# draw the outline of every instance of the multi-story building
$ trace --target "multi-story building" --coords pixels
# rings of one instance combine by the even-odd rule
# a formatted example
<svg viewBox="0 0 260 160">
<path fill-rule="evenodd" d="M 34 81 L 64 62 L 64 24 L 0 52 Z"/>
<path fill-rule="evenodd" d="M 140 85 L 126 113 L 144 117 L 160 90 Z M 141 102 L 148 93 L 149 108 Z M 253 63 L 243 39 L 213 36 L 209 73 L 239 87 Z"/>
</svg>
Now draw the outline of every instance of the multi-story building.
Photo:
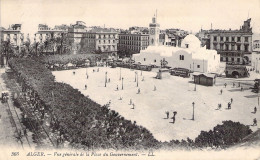
<svg viewBox="0 0 260 160">
<path fill-rule="evenodd" d="M 125 32 L 126 33 L 120 33 L 119 36 L 118 50 L 124 54 L 128 54 L 122 52 L 132 51 L 134 53 L 140 53 L 141 50 L 145 50 L 149 45 L 149 34 L 137 33 L 133 34 Z"/>
<path fill-rule="evenodd" d="M 10 42 L 13 47 L 14 48 L 19 52 L 21 47 L 23 44 L 24 39 L 24 35 L 21 32 L 21 26 L 23 25 L 19 24 L 13 24 L 12 26 L 7 29 L 3 29 L 2 32 L 3 36 L 2 34 L 2 41 L 6 41 Z"/>
<path fill-rule="evenodd" d="M 252 63 L 251 63 L 253 68 L 254 68 L 257 73 L 259 73 L 260 71 L 260 34 L 256 35 L 258 34 L 254 34 L 253 37 L 252 53 Z"/>
<path fill-rule="evenodd" d="M 205 39 L 204 44 L 208 44 L 209 43 L 208 49 L 212 49 L 217 50 L 218 54 L 220 54 L 220 60 L 224 62 L 230 63 L 241 64 L 250 64 L 251 62 L 252 46 L 252 29 L 250 26 L 251 19 L 247 19 L 239 30 L 212 30 L 204 31 L 203 30 L 204 34 L 198 33 L 200 34 L 196 34 L 201 36 L 200 39 Z"/>
<path fill-rule="evenodd" d="M 3 30 L 4 32 L 5 28 L 1 27 L 0 27 L 0 45 L 3 40 L 4 38 Z"/>
<path fill-rule="evenodd" d="M 85 33 L 82 38 L 81 45 L 81 50 L 84 52 L 90 52 L 103 53 L 107 53 L 112 55 L 116 55 L 117 53 L 118 34 L 115 30 L 116 29 L 108 28 L 93 28 L 93 29 Z"/>
<path fill-rule="evenodd" d="M 72 50 L 75 55 L 79 50 L 80 50 L 82 41 L 84 38 L 85 33 L 86 35 L 86 27 L 85 22 L 81 21 L 77 21 L 76 24 L 72 25 L 68 28 L 68 38 L 70 42 L 71 45 L 72 43 Z"/>
<path fill-rule="evenodd" d="M 189 34 L 187 33 L 183 34 L 173 33 L 169 33 L 165 32 L 167 33 L 161 33 L 159 36 L 159 41 L 160 45 L 172 46 L 179 47 L 181 46 L 181 43 L 184 38 Z"/>
<path fill-rule="evenodd" d="M 62 34 L 67 34 L 68 32 L 68 26 L 65 25 L 55 26 L 54 29 L 52 29 L 45 24 L 39 24 L 38 27 L 38 29 L 37 33 L 35 33 L 34 41 L 36 42 L 43 43 L 48 39 L 50 38 L 54 38 L 60 36 L 62 36 Z"/>
</svg>

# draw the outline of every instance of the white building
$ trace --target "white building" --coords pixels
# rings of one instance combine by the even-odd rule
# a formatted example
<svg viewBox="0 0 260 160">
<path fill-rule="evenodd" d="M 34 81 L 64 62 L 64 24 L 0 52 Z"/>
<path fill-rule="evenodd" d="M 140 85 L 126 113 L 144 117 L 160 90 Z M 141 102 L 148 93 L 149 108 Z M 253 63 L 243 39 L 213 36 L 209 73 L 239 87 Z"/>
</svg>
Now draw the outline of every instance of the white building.
<svg viewBox="0 0 260 160">
<path fill-rule="evenodd" d="M 260 70 L 260 39 L 259 41 L 260 37 L 259 35 L 253 42 L 253 46 L 252 57 L 252 67 L 256 70 L 254 71 L 259 72 Z"/>
<path fill-rule="evenodd" d="M 177 47 L 161 45 L 155 40 L 152 45 L 148 46 L 147 50 L 143 50 L 138 54 L 133 55 L 133 59 L 134 59 L 136 63 L 140 63 L 146 65 L 152 65 L 161 66 L 161 61 L 166 61 L 167 65 L 168 66 L 173 68 L 177 67 L 189 69 L 196 72 L 218 72 L 220 63 L 220 57 L 215 50 L 208 50 L 204 47 L 201 47 L 201 42 L 196 36 L 192 35 L 187 35 L 181 43 L 181 47 Z M 157 38 L 157 32 L 151 32 L 152 36 Z M 150 24 L 150 31 L 155 26 Z M 156 23 L 156 19 L 152 21 Z M 160 25 L 156 25 L 157 27 Z"/>
</svg>

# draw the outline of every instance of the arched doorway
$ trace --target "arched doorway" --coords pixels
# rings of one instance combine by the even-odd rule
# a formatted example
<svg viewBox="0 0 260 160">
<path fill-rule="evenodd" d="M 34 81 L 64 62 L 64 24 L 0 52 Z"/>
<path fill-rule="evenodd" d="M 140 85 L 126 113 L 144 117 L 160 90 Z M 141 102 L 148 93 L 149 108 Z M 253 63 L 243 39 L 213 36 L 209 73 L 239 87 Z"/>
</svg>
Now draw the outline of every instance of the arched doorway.
<svg viewBox="0 0 260 160">
<path fill-rule="evenodd" d="M 233 71 L 232 74 L 233 77 L 238 77 L 239 75 L 240 74 L 236 71 Z"/>
</svg>

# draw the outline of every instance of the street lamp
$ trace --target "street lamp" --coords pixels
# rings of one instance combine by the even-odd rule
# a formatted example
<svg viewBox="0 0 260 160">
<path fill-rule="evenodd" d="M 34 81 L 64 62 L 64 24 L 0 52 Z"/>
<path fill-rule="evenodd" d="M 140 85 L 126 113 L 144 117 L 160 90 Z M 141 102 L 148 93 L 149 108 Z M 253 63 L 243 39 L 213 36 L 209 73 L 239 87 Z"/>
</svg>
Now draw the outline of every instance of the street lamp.
<svg viewBox="0 0 260 160">
<path fill-rule="evenodd" d="M 136 81 L 136 76 L 137 72 L 135 72 L 135 83 Z"/>
<path fill-rule="evenodd" d="M 196 103 L 192 102 L 193 107 L 193 111 L 192 120 L 194 121 L 195 120 L 194 117 L 194 108 L 195 104 Z"/>
<path fill-rule="evenodd" d="M 107 72 L 105 72 L 105 86 L 106 88 L 107 78 Z"/>
<path fill-rule="evenodd" d="M 122 76 L 122 91 L 123 89 L 123 82 L 124 78 Z"/>
<path fill-rule="evenodd" d="M 138 74 L 136 74 L 137 76 L 137 88 L 138 86 Z M 136 73 L 137 73 L 137 72 L 136 71 Z"/>
<path fill-rule="evenodd" d="M 121 66 L 120 69 L 120 76 L 119 80 L 121 80 Z"/>
</svg>

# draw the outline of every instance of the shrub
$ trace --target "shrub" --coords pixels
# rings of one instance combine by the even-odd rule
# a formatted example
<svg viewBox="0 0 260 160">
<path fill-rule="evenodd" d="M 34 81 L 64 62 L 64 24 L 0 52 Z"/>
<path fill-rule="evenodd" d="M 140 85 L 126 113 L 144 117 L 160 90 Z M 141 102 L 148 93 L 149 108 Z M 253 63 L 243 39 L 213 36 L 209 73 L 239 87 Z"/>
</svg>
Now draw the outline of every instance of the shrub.
<svg viewBox="0 0 260 160">
<path fill-rule="evenodd" d="M 223 121 L 223 124 L 221 125 L 217 125 L 214 129 L 207 132 L 205 131 L 201 131 L 200 135 L 195 139 L 195 146 L 200 147 L 218 147 L 225 148 L 236 143 L 237 143 L 243 139 L 243 138 L 252 133 L 252 131 L 249 127 L 239 123 L 240 122 L 227 121 Z"/>
</svg>

